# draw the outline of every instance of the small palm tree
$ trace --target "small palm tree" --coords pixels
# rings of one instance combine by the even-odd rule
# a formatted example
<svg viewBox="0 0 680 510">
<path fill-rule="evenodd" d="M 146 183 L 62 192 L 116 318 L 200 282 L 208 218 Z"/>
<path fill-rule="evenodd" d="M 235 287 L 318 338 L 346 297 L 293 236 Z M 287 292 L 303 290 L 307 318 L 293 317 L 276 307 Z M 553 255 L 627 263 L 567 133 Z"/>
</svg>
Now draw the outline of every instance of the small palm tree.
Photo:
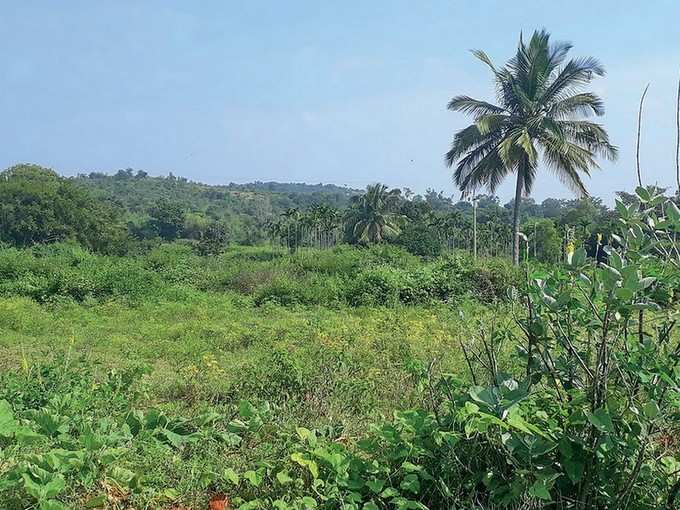
<svg viewBox="0 0 680 510">
<path fill-rule="evenodd" d="M 402 220 L 402 216 L 395 213 L 395 207 L 398 201 L 400 194 L 399 190 L 395 189 L 388 191 L 387 186 L 381 184 L 369 185 L 365 194 L 355 199 L 354 205 L 348 213 L 348 221 L 352 237 L 356 241 L 361 241 L 373 243 L 381 243 L 387 235 L 396 235 L 400 230 L 400 224 Z"/>
<path fill-rule="evenodd" d="M 566 43 L 550 43 L 550 35 L 545 30 L 534 33 L 529 43 L 525 44 L 521 37 L 516 54 L 503 68 L 497 68 L 483 51 L 474 51 L 474 55 L 490 68 L 494 76 L 498 99 L 498 105 L 464 96 L 453 97 L 447 109 L 471 114 L 475 123 L 456 133 L 446 159 L 449 168 L 455 165 L 454 182 L 464 194 L 485 186 L 493 193 L 508 174 L 516 173 L 516 185 L 513 216 L 513 263 L 519 263 L 519 210 L 522 196 L 530 194 L 537 172 L 540 158 L 559 179 L 580 196 L 589 195 L 579 173 L 589 175 L 591 168 L 598 168 L 596 156 L 616 159 L 617 149 L 609 143 L 608 135 L 601 125 L 583 120 L 589 114 L 602 115 L 604 110 L 602 101 L 596 94 L 581 91 L 594 77 L 604 75 L 604 67 L 594 58 L 565 59 L 572 45 Z"/>
</svg>

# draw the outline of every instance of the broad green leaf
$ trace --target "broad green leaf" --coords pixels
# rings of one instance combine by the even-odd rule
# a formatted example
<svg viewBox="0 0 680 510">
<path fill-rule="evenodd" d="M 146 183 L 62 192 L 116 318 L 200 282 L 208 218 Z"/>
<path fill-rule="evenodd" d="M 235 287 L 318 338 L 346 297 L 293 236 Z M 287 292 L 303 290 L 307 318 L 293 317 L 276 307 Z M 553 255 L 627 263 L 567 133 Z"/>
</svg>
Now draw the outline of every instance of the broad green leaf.
<svg viewBox="0 0 680 510">
<path fill-rule="evenodd" d="M 15 437 L 19 445 L 28 445 L 40 442 L 47 439 L 46 436 L 33 431 L 27 427 L 18 427 L 15 433 Z"/>
<path fill-rule="evenodd" d="M 638 186 L 635 190 L 635 192 L 638 197 L 642 203 L 647 203 L 651 198 L 650 192 L 649 192 L 647 188 L 640 186 Z"/>
<path fill-rule="evenodd" d="M 318 505 L 315 499 L 311 497 L 307 496 L 306 496 L 302 498 L 302 502 L 304 506 L 305 510 L 318 508 L 317 507 Z"/>
<path fill-rule="evenodd" d="M 263 481 L 263 477 L 257 471 L 249 470 L 243 473 L 243 478 L 247 480 L 252 486 L 259 487 Z"/>
<path fill-rule="evenodd" d="M 404 478 L 400 484 L 400 488 L 403 490 L 408 491 L 414 494 L 418 494 L 420 490 L 420 482 L 418 476 L 415 474 L 407 474 Z"/>
<path fill-rule="evenodd" d="M 241 400 L 239 404 L 239 414 L 242 418 L 247 420 L 251 418 L 257 414 L 257 409 L 249 401 L 245 400 Z"/>
<path fill-rule="evenodd" d="M 652 400 L 648 402 L 643 406 L 643 411 L 646 417 L 651 419 L 656 418 L 659 414 L 659 407 L 656 401 Z"/>
<path fill-rule="evenodd" d="M 239 483 L 240 479 L 238 474 L 237 474 L 233 468 L 226 468 L 223 472 L 223 478 L 228 481 L 235 485 Z"/>
<path fill-rule="evenodd" d="M 55 500 L 49 499 L 51 500 L 44 500 L 39 503 L 38 510 L 69 510 L 66 506 L 59 502 Z"/>
<path fill-rule="evenodd" d="M 665 211 L 666 216 L 673 222 L 676 223 L 680 222 L 680 210 L 674 202 L 669 200 L 666 204 Z"/>
<path fill-rule="evenodd" d="M 35 482 L 29 474 L 25 473 L 23 476 L 25 489 L 28 494 L 40 501 L 50 499 L 55 497 L 66 488 L 65 479 L 60 475 L 53 475 L 51 474 L 40 482 Z"/>
<path fill-rule="evenodd" d="M 287 471 L 284 470 L 277 472 L 276 477 L 277 479 L 280 484 L 285 485 L 293 482 L 294 481 Z"/>
<path fill-rule="evenodd" d="M 375 480 L 370 480 L 366 481 L 366 485 L 372 492 L 376 493 L 380 493 L 382 490 L 385 484 L 385 480 L 379 479 L 373 479 Z"/>
<path fill-rule="evenodd" d="M 422 471 L 422 467 L 420 466 L 415 465 L 411 462 L 405 461 L 402 465 L 402 469 L 403 469 L 407 472 L 418 472 Z"/>
<path fill-rule="evenodd" d="M 530 495 L 531 495 L 545 501 L 551 501 L 552 498 L 548 489 L 543 481 L 537 481 L 530 487 L 529 491 Z"/>
<path fill-rule="evenodd" d="M 5 400 L 0 400 L 0 437 L 12 437 L 17 429 L 18 424 L 14 418 L 13 411 L 9 403 Z"/>
<path fill-rule="evenodd" d="M 579 482 L 584 474 L 585 464 L 581 460 L 570 458 L 563 460 L 563 466 L 565 471 L 571 482 L 575 484 Z"/>
<path fill-rule="evenodd" d="M 107 495 L 102 494 L 89 499 L 85 504 L 85 508 L 102 508 L 106 506 L 108 502 Z"/>
<path fill-rule="evenodd" d="M 291 459 L 295 462 L 304 467 L 307 467 L 315 480 L 319 476 L 318 467 L 315 461 L 306 458 L 300 453 L 296 452 L 296 453 L 291 454 Z"/>
<path fill-rule="evenodd" d="M 593 413 L 588 413 L 588 419 L 592 425 L 602 432 L 609 433 L 614 433 L 614 426 L 610 416 L 608 412 L 603 408 L 599 408 Z"/>
<path fill-rule="evenodd" d="M 617 199 L 615 203 L 616 210 L 622 218 L 627 219 L 629 216 L 628 210 L 623 202 Z"/>
<path fill-rule="evenodd" d="M 165 437 L 168 441 L 173 447 L 178 448 L 187 443 L 192 443 L 198 441 L 202 435 L 199 433 L 193 433 L 184 435 L 180 434 L 168 429 L 161 429 L 160 434 Z"/>
<path fill-rule="evenodd" d="M 392 487 L 389 487 L 384 490 L 383 491 L 380 495 L 382 498 L 386 499 L 394 497 L 399 496 L 399 491 Z"/>
</svg>

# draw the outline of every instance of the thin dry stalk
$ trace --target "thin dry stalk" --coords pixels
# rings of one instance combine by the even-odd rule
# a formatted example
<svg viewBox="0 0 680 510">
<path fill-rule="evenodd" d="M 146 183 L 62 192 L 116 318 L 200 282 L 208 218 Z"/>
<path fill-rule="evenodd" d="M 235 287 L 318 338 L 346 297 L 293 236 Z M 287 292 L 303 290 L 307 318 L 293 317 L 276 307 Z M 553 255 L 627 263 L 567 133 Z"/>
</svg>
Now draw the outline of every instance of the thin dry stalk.
<svg viewBox="0 0 680 510">
<path fill-rule="evenodd" d="M 650 84 L 648 83 L 644 90 L 640 100 L 638 116 L 637 136 L 636 151 L 636 168 L 637 172 L 638 186 L 642 186 L 641 174 L 640 161 L 640 147 L 641 125 L 643 106 L 644 100 L 648 90 Z"/>
</svg>

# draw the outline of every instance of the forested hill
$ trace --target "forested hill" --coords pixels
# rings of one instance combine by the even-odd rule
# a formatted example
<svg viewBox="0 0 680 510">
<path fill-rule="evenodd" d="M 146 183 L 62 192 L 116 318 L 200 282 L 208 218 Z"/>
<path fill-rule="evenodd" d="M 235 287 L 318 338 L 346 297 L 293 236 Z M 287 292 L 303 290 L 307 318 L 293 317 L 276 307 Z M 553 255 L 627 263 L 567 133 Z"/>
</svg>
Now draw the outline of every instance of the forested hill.
<svg viewBox="0 0 680 510">
<path fill-rule="evenodd" d="M 207 213 L 218 216 L 236 213 L 243 213 L 260 218 L 278 214 L 289 208 L 305 208 L 313 204 L 322 204 L 342 208 L 347 206 L 351 197 L 363 191 L 330 184 L 312 184 L 300 183 L 256 182 L 243 184 L 211 185 L 191 181 L 183 177 L 177 177 L 173 175 L 153 177 L 142 171 L 128 170 L 119 170 L 114 176 L 101 173 L 92 173 L 72 178 L 75 182 L 89 187 L 95 193 L 118 202 L 132 213 L 146 211 L 160 198 L 165 198 L 183 205 L 186 210 Z"/>
<path fill-rule="evenodd" d="M 126 212 L 131 230 L 143 227 L 149 212 L 161 199 L 173 204 L 186 214 L 188 224 L 197 223 L 197 228 L 206 221 L 219 221 L 228 226 L 233 241 L 245 243 L 259 242 L 263 236 L 262 226 L 267 220 L 279 216 L 288 209 L 306 209 L 315 204 L 325 205 L 340 209 L 347 208 L 352 196 L 361 193 L 361 191 L 330 184 L 321 184 L 258 182 L 244 184 L 212 185 L 196 182 L 170 174 L 166 176 L 150 176 L 146 172 L 126 169 L 111 175 L 100 173 L 81 174 L 69 180 L 86 187 L 96 196 L 119 204 Z"/>
</svg>

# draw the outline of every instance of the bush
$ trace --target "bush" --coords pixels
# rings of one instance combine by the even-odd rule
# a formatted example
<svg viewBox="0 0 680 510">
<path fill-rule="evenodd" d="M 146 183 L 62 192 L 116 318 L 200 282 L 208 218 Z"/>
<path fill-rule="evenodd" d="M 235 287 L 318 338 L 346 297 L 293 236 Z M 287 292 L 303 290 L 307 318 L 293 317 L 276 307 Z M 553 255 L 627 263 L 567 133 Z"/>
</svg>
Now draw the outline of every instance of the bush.
<svg viewBox="0 0 680 510">
<path fill-rule="evenodd" d="M 373 306 L 377 305 L 386 306 L 394 305 L 399 303 L 402 289 L 405 287 L 407 278 L 406 273 L 402 270 L 386 266 L 379 266 L 379 267 L 363 271 L 357 275 L 358 276 L 348 282 L 348 287 L 345 295 L 348 303 L 353 306 Z"/>
<path fill-rule="evenodd" d="M 523 287 L 523 281 L 521 270 L 511 265 L 508 261 L 499 259 L 485 259 L 476 265 L 470 275 L 473 295 L 482 302 L 491 303 L 497 301 L 507 299 L 507 290 L 513 287 L 518 288 Z"/>
<path fill-rule="evenodd" d="M 397 239 L 397 243 L 408 251 L 409 253 L 420 256 L 435 257 L 440 255 L 442 251 L 442 243 L 437 234 L 433 229 L 422 223 L 411 223 L 401 232 Z"/>
<path fill-rule="evenodd" d="M 180 288 L 217 292 L 233 291 L 253 297 L 258 305 L 269 301 L 286 306 L 299 304 L 308 305 L 392 306 L 399 303 L 412 305 L 437 301 L 449 303 L 468 295 L 487 303 L 505 299 L 505 288 L 522 282 L 519 271 L 503 260 L 481 260 L 475 263 L 469 256 L 453 255 L 426 262 L 396 246 L 376 246 L 368 248 L 338 247 L 332 250 L 301 249 L 292 255 L 282 255 L 267 248 L 234 248 L 219 256 L 204 257 L 197 255 L 189 243 L 178 242 L 156 246 L 144 255 L 123 257 L 95 255 L 75 244 L 59 243 L 22 250 L 11 248 L 0 249 L 0 294 L 28 296 L 42 303 L 60 297 L 83 301 L 88 298 L 103 299 L 111 297 L 138 299 L 144 296 L 161 296 Z"/>
<path fill-rule="evenodd" d="M 436 509 L 443 508 L 623 508 L 640 509 L 675 508 L 680 491 L 680 463 L 676 438 L 680 427 L 680 373 L 677 369 L 680 344 L 673 332 L 677 320 L 666 299 L 657 301 L 659 283 L 653 275 L 661 264 L 680 264 L 675 237 L 680 228 L 680 208 L 654 195 L 653 189 L 638 189 L 641 204 L 623 210 L 620 248 L 607 247 L 608 265 L 588 260 L 584 248 L 570 254 L 566 269 L 542 273 L 520 292 L 524 311 L 518 315 L 519 329 L 495 324 L 476 333 L 477 342 L 459 339 L 475 385 L 471 386 L 445 374 L 434 384 L 430 367 L 420 369 L 423 387 L 427 387 L 429 408 L 395 413 L 393 420 L 376 425 L 354 448 L 347 448 L 331 431 L 297 429 L 297 435 L 283 432 L 280 440 L 287 443 L 286 454 L 262 470 L 256 489 L 244 484 L 236 502 L 276 507 L 280 501 L 300 501 L 302 506 L 324 507 Z M 379 289 L 379 296 L 392 296 L 411 285 L 404 272 L 382 269 L 363 272 L 358 295 L 375 299 L 370 290 Z M 473 270 L 487 273 L 470 282 L 495 297 L 500 286 L 518 277 L 503 264 L 487 262 Z M 516 358 L 507 366 L 500 366 L 498 359 L 508 341 L 516 347 Z M 280 472 L 298 474 L 291 488 L 280 488 L 274 480 Z M 649 221 L 659 205 L 667 214 L 663 221 Z M 424 290 L 433 284 L 429 274 L 416 287 Z"/>
</svg>

